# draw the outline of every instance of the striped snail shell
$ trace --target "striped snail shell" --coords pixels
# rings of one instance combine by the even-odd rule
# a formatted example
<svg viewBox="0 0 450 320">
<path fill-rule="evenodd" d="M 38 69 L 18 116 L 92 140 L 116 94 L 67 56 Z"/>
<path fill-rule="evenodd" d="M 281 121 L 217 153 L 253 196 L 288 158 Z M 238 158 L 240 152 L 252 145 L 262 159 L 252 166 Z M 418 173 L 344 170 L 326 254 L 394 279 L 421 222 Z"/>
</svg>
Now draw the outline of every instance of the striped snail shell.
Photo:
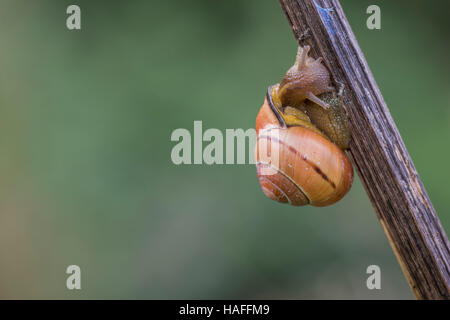
<svg viewBox="0 0 450 320">
<path fill-rule="evenodd" d="M 298 206 L 310 204 L 319 207 L 330 205 L 340 200 L 349 190 L 353 181 L 353 168 L 345 152 L 317 130 L 301 126 L 288 126 L 281 115 L 279 109 L 274 105 L 273 86 L 268 91 L 266 98 L 257 116 L 256 123 L 257 142 L 255 153 L 258 179 L 261 187 L 266 196 L 280 202 Z"/>
</svg>

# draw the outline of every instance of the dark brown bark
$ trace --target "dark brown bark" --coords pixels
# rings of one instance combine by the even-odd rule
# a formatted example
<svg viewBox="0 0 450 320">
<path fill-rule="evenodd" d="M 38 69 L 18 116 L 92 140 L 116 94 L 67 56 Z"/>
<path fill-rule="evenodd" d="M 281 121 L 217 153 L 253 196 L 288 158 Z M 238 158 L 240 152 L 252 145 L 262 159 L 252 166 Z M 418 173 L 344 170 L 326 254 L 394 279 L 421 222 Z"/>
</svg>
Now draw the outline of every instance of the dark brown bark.
<svg viewBox="0 0 450 320">
<path fill-rule="evenodd" d="M 346 18 L 338 0 L 279 0 L 296 38 L 302 46 L 308 44 L 312 47 L 311 56 L 315 58 L 323 57 L 337 87 L 339 82 L 345 84 L 345 93 L 344 98 L 352 139 L 349 152 L 361 180 L 374 207 L 378 218 L 388 238 L 407 279 L 417 299 L 450 299 L 450 247 L 449 242 L 388 109 Z M 305 39 L 301 36 L 307 29 L 310 36 Z"/>
</svg>

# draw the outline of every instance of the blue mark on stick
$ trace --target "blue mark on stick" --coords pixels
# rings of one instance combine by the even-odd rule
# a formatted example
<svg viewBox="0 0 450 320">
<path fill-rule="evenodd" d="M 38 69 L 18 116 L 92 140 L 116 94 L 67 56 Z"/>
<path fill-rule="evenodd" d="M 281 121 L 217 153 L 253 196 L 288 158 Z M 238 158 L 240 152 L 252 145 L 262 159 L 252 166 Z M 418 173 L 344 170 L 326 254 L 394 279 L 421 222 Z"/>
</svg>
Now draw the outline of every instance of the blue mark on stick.
<svg viewBox="0 0 450 320">
<path fill-rule="evenodd" d="M 314 0 L 313 1 L 316 7 L 319 11 L 320 15 L 321 15 L 322 19 L 325 19 L 328 30 L 329 28 L 334 36 L 335 34 L 335 30 L 331 22 L 331 20 L 329 12 L 333 11 L 334 9 L 334 7 L 328 8 L 323 8 L 317 4 L 318 3 Z"/>
</svg>

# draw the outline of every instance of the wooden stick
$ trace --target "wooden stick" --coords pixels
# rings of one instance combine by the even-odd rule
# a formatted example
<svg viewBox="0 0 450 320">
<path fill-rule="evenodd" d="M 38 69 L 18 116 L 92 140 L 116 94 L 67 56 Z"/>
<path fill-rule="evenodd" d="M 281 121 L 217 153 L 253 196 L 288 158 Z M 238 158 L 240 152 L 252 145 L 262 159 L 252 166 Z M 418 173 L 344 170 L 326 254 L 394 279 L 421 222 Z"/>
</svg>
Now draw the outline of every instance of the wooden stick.
<svg viewBox="0 0 450 320">
<path fill-rule="evenodd" d="M 315 58 L 322 57 L 330 71 L 336 87 L 342 82 L 345 86 L 344 100 L 352 137 L 350 156 L 398 260 L 417 299 L 450 299 L 450 247 L 449 242 L 399 133 L 358 44 L 338 0 L 279 0 L 299 44 L 303 46 L 307 44 L 311 46 L 311 56 Z"/>
</svg>

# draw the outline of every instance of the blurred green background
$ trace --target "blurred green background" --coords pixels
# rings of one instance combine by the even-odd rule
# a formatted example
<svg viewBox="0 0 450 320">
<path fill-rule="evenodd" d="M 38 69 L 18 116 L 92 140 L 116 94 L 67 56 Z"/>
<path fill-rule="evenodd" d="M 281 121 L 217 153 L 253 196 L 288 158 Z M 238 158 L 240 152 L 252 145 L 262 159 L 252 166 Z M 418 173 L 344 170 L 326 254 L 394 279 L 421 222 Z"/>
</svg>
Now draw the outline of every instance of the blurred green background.
<svg viewBox="0 0 450 320">
<path fill-rule="evenodd" d="M 297 44 L 277 1 L 248 0 L 144 1 L 49 1 L 1 0 L 0 5 L 0 149 L 0 298 L 160 298 L 254 298 L 409 299 L 413 297 L 358 178 L 349 194 L 339 203 L 328 208 L 292 207 L 269 201 L 260 190 L 253 165 L 174 165 L 171 161 L 171 132 L 177 128 L 193 129 L 193 120 L 203 120 L 203 128 L 252 128 L 268 85 L 278 82 L 294 60 Z M 342 5 L 447 233 L 450 229 L 449 170 L 445 170 L 450 154 L 450 106 L 448 1 L 342 1 Z M 82 267 L 82 290 L 67 291 L 65 269 L 70 264 Z M 374 263 L 382 267 L 382 290 L 366 289 L 366 267 Z M 366 29 L 366 9 L 371 3 L 381 6 L 382 30 L 373 31 Z M 66 30 L 67 5 L 78 4 L 82 12 L 82 31 Z"/>
</svg>

